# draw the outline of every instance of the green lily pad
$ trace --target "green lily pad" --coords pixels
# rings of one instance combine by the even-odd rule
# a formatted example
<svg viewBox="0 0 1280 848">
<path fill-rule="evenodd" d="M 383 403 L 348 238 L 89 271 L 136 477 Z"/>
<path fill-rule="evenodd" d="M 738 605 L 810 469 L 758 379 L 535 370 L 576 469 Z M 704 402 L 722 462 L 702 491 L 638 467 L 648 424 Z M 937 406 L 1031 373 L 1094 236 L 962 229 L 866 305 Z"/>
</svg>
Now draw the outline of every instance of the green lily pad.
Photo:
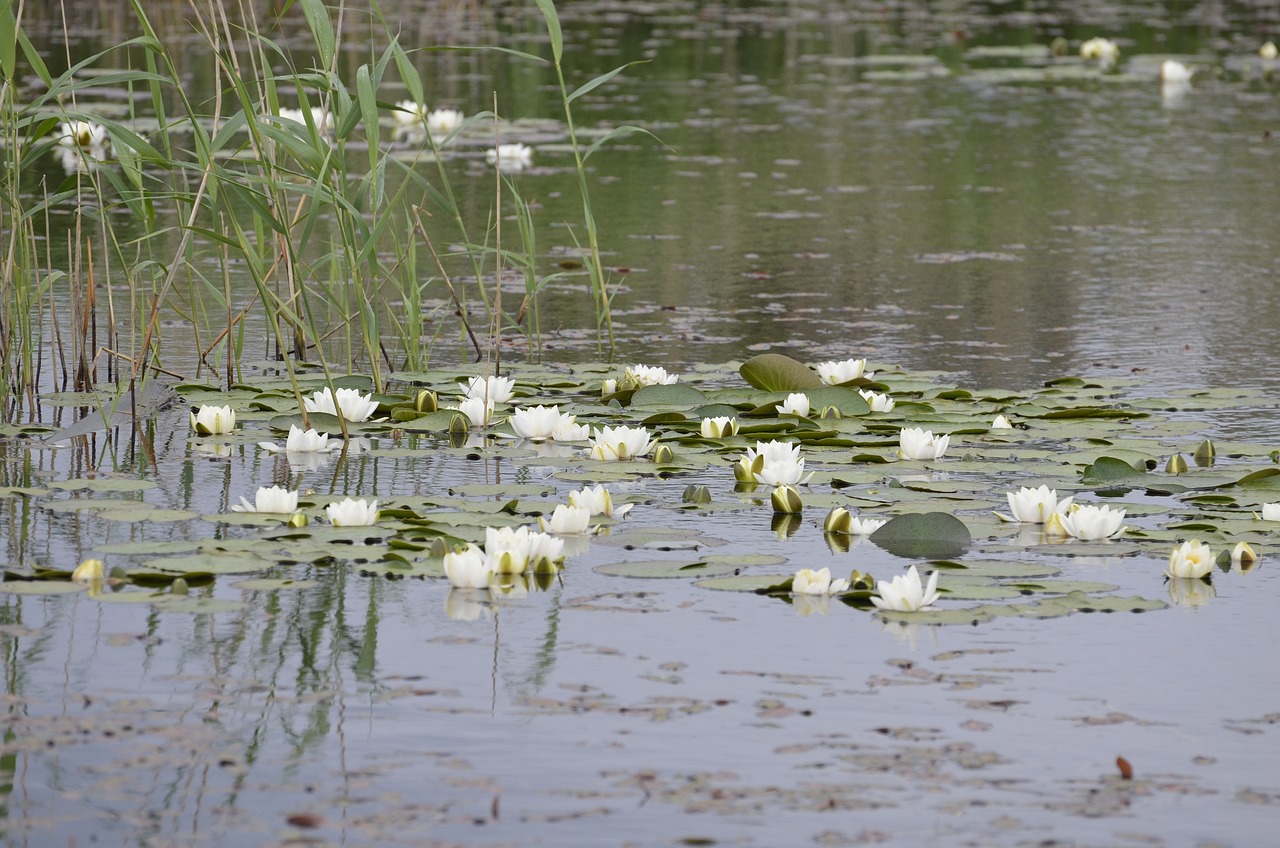
<svg viewBox="0 0 1280 848">
<path fill-rule="evenodd" d="M 970 532 L 964 523 L 951 514 L 939 512 L 904 514 L 893 518 L 869 537 L 871 541 L 894 555 L 909 558 L 948 559 L 961 555 L 971 542 Z"/>
<path fill-rule="evenodd" d="M 232 588 L 248 591 L 271 591 L 311 589 L 321 585 L 320 581 L 305 579 L 297 580 L 274 578 L 251 578 L 233 583 Z"/>
<path fill-rule="evenodd" d="M 19 581 L 7 580 L 0 584 L 0 593 L 20 595 L 55 595 L 72 594 L 86 591 L 86 584 L 45 580 Z"/>
<path fill-rule="evenodd" d="M 739 370 L 742 377 L 751 385 L 759 389 L 774 392 L 793 392 L 820 388 L 824 385 L 817 373 L 804 364 L 784 355 L 768 353 L 756 356 L 743 363 Z"/>
<path fill-rule="evenodd" d="M 594 569 L 596 573 L 615 576 L 652 579 L 709 577 L 732 573 L 736 567 L 727 563 L 711 563 L 699 560 L 672 560 L 670 561 L 631 561 L 602 565 Z"/>
</svg>

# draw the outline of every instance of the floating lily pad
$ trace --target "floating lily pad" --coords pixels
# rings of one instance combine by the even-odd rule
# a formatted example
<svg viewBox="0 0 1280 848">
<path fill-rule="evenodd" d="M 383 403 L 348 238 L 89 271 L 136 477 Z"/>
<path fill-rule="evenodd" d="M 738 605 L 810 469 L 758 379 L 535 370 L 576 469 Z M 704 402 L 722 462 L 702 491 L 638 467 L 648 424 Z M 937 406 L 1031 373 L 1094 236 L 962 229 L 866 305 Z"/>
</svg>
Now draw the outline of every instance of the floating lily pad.
<svg viewBox="0 0 1280 848">
<path fill-rule="evenodd" d="M 904 514 L 895 517 L 870 536 L 871 541 L 894 555 L 912 558 L 953 558 L 962 554 L 971 542 L 971 535 L 964 523 L 951 514 L 939 512 Z"/>
<path fill-rule="evenodd" d="M 245 591 L 267 591 L 300 590 L 310 589 L 321 585 L 320 581 L 306 579 L 296 580 L 277 578 L 258 578 L 242 580 L 233 583 L 231 587 Z"/>
<path fill-rule="evenodd" d="M 749 384 L 759 389 L 774 392 L 792 392 L 819 388 L 824 385 L 818 374 L 803 363 L 786 356 L 778 354 L 766 353 L 757 356 L 743 363 L 738 372 Z"/>
<path fill-rule="evenodd" d="M 672 561 L 646 561 L 624 562 L 603 565 L 596 568 L 596 573 L 614 576 L 637 578 L 692 578 L 714 576 L 733 573 L 737 567 L 727 563 L 712 563 L 699 560 L 674 560 Z"/>
<path fill-rule="evenodd" d="M 79 583 L 42 580 L 20 581 L 7 580 L 0 584 L 0 593 L 20 595 L 55 595 L 72 594 L 86 591 L 87 585 Z"/>
</svg>

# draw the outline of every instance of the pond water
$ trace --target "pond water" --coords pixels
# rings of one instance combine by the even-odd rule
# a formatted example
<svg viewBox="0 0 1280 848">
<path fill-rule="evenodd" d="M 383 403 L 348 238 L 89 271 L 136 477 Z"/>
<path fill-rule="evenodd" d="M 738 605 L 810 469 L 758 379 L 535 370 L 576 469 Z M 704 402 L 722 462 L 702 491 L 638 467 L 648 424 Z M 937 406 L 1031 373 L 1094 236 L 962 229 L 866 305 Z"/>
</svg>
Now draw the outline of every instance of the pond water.
<svg viewBox="0 0 1280 848">
<path fill-rule="evenodd" d="M 582 445 L 546 449 L 475 435 L 453 446 L 443 434 L 371 425 L 346 455 L 303 464 L 257 448 L 292 402 L 279 372 L 250 369 L 235 392 L 191 387 L 136 440 L 123 427 L 58 442 L 25 435 L 0 441 L 0 529 L 14 576 L 100 556 L 139 583 L 149 568 L 220 572 L 157 604 L 141 584 L 53 595 L 13 588 L 56 584 L 6 579 L 0 604 L 7 705 L 0 764 L 4 845 L 1008 845 L 1253 845 L 1266 843 L 1280 800 L 1274 757 L 1280 690 L 1271 669 L 1274 525 L 1250 514 L 1280 495 L 1238 479 L 1274 466 L 1279 262 L 1273 131 L 1280 122 L 1280 87 L 1256 52 L 1280 21 L 1258 4 L 962 4 L 943 13 L 914 3 L 563 4 L 567 62 L 579 82 L 632 59 L 650 59 L 579 101 L 586 123 L 646 125 L 667 147 L 633 136 L 590 160 L 606 263 L 621 271 L 614 316 L 621 359 L 666 366 L 713 401 L 766 402 L 724 363 L 777 351 L 807 362 L 867 356 L 903 410 L 791 430 L 775 415 L 753 419 L 762 431 L 800 437 L 818 475 L 803 491 L 806 510 L 789 536 L 762 492 L 735 492 L 730 462 L 755 439 L 704 443 L 674 423 L 653 425 L 678 455 L 673 464 L 588 462 Z M 892 576 L 916 560 L 864 539 L 825 539 L 821 519 L 838 502 L 881 516 L 930 510 L 957 514 L 974 538 L 958 562 L 1007 574 L 994 584 L 946 570 L 942 612 L 1054 597 L 1053 580 L 1090 585 L 1091 606 L 954 623 L 873 614 L 834 599 L 780 598 L 616 574 L 656 560 L 697 574 L 788 575 L 805 566 Z M 434 102 L 473 112 L 492 105 L 549 141 L 515 183 L 538 203 L 539 241 L 548 264 L 577 253 L 563 221 L 581 220 L 549 76 L 501 54 L 420 54 Z M 452 590 L 429 555 L 423 515 L 464 539 L 486 523 L 528 523 L 580 486 L 600 479 L 632 512 L 578 546 L 556 578 L 490 595 Z M 548 286 L 541 364 L 511 351 L 524 402 L 560 402 L 592 424 L 634 423 L 667 406 L 602 406 L 597 345 L 586 283 L 574 276 Z M 1126 506 L 1134 533 L 1112 542 L 1056 544 L 993 519 L 1007 489 L 1040 484 Z M 440 38 L 546 52 L 534 4 L 458 5 L 388 9 L 412 36 L 438 15 Z M 1210 583 L 1164 584 L 1161 573 L 1174 540 L 1194 535 L 1223 550 L 1244 539 L 1263 555 L 1257 568 L 1222 568 Z M 271 482 L 301 490 L 313 523 L 298 531 L 229 508 Z M 858 455 L 892 456 L 898 427 L 917 423 L 954 433 L 946 459 L 878 465 Z M 475 220 L 486 218 L 493 187 L 479 138 L 446 165 Z M 80 56 L 133 35 L 131 16 L 85 4 L 67 43 Z M 375 497 L 398 511 L 367 533 L 326 528 L 320 508 L 341 495 Z M 193 437 L 186 407 L 223 397 L 239 408 L 242 428 L 228 437 Z M 1084 483 L 1093 459 L 1106 454 L 1159 460 L 1140 480 Z M 1182 490 L 1159 466 L 1208 437 L 1220 455 Z M 1097 34 L 1119 39 L 1121 72 L 1105 75 L 1074 58 L 1079 41 Z M 167 315 L 166 365 L 204 381 L 176 315 Z M 1163 98 L 1156 71 L 1167 54 L 1200 68 L 1188 93 Z M 463 355 L 443 341 L 427 374 L 405 375 L 448 394 Z M 165 37 L 194 46 L 180 4 L 155 4 Z M 39 419 L 66 426 L 78 396 L 42 404 Z M 30 31 L 61 47 L 61 21 L 34 11 Z M 1052 418 L 1051 412 L 1124 406 L 1132 416 Z M 55 212 L 50 250 L 63 250 L 71 209 Z M 208 93 L 200 52 L 190 49 L 192 92 Z M 1006 435 L 986 425 L 1003 408 L 1021 427 Z M 711 504 L 685 502 L 690 483 L 708 485 Z M 353 38 L 343 61 L 368 62 L 368 46 Z M 1049 58 L 1053 37 L 1068 38 L 1071 58 Z M 280 41 L 306 44 L 296 20 Z"/>
</svg>

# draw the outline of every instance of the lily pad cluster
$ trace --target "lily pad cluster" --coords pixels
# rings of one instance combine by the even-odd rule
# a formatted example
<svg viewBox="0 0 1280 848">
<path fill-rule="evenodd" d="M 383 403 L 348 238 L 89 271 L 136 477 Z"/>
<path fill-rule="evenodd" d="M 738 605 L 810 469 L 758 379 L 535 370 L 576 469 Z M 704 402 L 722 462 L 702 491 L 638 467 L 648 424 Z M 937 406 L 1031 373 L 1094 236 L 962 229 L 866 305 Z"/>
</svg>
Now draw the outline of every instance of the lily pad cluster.
<svg viewBox="0 0 1280 848">
<path fill-rule="evenodd" d="M 811 364 L 768 353 L 732 367 L 702 367 L 678 374 L 649 366 L 515 366 L 501 376 L 446 370 L 398 374 L 388 390 L 358 376 L 298 385 L 269 376 L 225 390 L 193 383 L 176 387 L 192 406 L 193 451 L 276 449 L 293 484 L 244 492 L 235 511 L 205 515 L 164 510 L 146 499 L 147 482 L 121 480 L 92 499 L 74 497 L 79 488 L 102 489 L 106 480 L 59 481 L 42 490 L 46 509 L 237 526 L 244 537 L 203 542 L 100 545 L 94 552 L 112 563 L 103 580 L 119 596 L 131 587 L 201 589 L 221 574 L 260 574 L 263 580 L 288 579 L 291 565 L 342 566 L 385 577 L 444 578 L 447 557 L 468 556 L 456 585 L 480 586 L 480 546 L 496 533 L 545 532 L 566 544 L 565 557 L 585 548 L 593 534 L 611 532 L 631 504 L 615 503 L 608 487 L 648 480 L 686 482 L 683 497 L 651 502 L 641 528 L 667 511 L 698 516 L 711 529 L 722 512 L 757 513 L 784 545 L 795 533 L 821 533 L 832 553 L 853 557 L 849 578 L 828 576 L 838 592 L 815 593 L 866 609 L 909 575 L 899 570 L 919 562 L 920 599 L 937 594 L 937 600 L 878 612 L 940 623 L 1109 609 L 1148 610 L 1165 604 L 1148 598 L 1117 599 L 1114 584 L 1079 578 L 1072 561 L 1111 556 L 1147 569 L 1154 591 L 1168 570 L 1172 603 L 1204 603 L 1208 592 L 1177 585 L 1180 580 L 1206 581 L 1214 568 L 1239 580 L 1279 527 L 1280 471 L 1272 445 L 1204 440 L 1196 420 L 1226 408 L 1257 408 L 1258 398 L 1229 390 L 1188 391 L 1171 398 L 1143 398 L 1137 381 L 1056 380 L 1029 392 L 960 388 L 936 374 L 915 374 L 854 359 Z M 334 466 L 389 458 L 410 464 L 452 461 L 499 457 L 538 471 L 542 483 L 457 488 L 432 496 L 395 491 L 312 491 Z M 641 559 L 598 568 L 604 575 L 699 578 L 697 586 L 791 596 L 796 569 L 817 572 L 803 561 L 784 573 L 745 573 L 769 567 L 754 561 L 727 574 L 704 559 L 672 565 Z M 489 568 L 508 589 L 520 581 L 526 590 L 559 578 L 558 567 L 523 568 Z M 10 570 L 6 587 L 34 580 L 67 581 L 70 568 Z M 903 450 L 906 433 L 929 433 L 930 451 Z M 1099 532 L 1059 532 L 1060 527 L 1097 523 Z M 284 445 L 261 441 L 265 431 L 286 437 Z M 0 496 L 41 496 L 15 487 Z M 867 394 L 886 398 L 875 411 Z"/>
</svg>

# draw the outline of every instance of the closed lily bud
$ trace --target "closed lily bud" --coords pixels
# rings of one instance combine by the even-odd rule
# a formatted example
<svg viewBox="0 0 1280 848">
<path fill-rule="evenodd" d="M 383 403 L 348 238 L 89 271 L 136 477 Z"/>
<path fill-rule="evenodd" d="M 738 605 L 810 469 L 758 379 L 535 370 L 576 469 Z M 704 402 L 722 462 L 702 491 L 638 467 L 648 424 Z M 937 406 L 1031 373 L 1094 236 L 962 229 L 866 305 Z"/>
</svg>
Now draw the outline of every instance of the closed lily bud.
<svg viewBox="0 0 1280 848">
<path fill-rule="evenodd" d="M 184 578 L 179 577 L 174 580 L 170 587 L 170 594 L 180 596 L 185 596 L 189 594 L 189 586 L 187 582 Z"/>
<path fill-rule="evenodd" d="M 1216 450 L 1211 440 L 1206 439 L 1197 446 L 1193 455 L 1193 459 L 1198 466 L 1204 467 L 1213 466 L 1216 455 Z"/>
<path fill-rule="evenodd" d="M 449 428 L 449 438 L 451 446 L 459 448 L 465 445 L 468 437 L 471 425 L 470 419 L 465 415 L 461 413 L 456 413 L 451 417 Z"/>
<path fill-rule="evenodd" d="M 671 464 L 674 459 L 674 453 L 671 447 L 665 444 L 660 444 L 653 449 L 652 456 L 653 462 L 658 465 L 664 465 Z"/>
<path fill-rule="evenodd" d="M 829 405 L 822 408 L 819 418 L 824 419 L 836 419 L 844 417 L 841 412 L 836 406 Z"/>
<path fill-rule="evenodd" d="M 697 504 L 711 503 L 713 498 L 709 489 L 706 485 L 690 484 L 684 491 L 682 497 L 682 502 Z"/>
<path fill-rule="evenodd" d="M 414 410 L 420 413 L 431 413 L 438 410 L 438 397 L 436 393 L 429 390 L 423 389 L 418 392 L 414 401 Z"/>
<path fill-rule="evenodd" d="M 99 581 L 105 579 L 105 567 L 103 561 L 99 559 L 86 559 L 72 572 L 71 579 L 76 582 L 87 582 L 97 580 Z"/>
<path fill-rule="evenodd" d="M 803 511 L 803 501 L 798 491 L 790 485 L 782 485 L 775 488 L 771 495 L 771 503 L 775 513 L 786 514 L 797 514 Z"/>
<path fill-rule="evenodd" d="M 1232 562 L 1246 567 L 1245 570 L 1258 560 L 1258 556 L 1251 546 L 1245 542 L 1239 542 L 1232 551 L 1231 556 Z"/>
<path fill-rule="evenodd" d="M 601 391 L 601 396 L 603 397 L 614 394 L 618 391 L 618 380 L 611 378 L 603 381 Z"/>
<path fill-rule="evenodd" d="M 299 528 L 307 526 L 309 522 L 307 515 L 300 511 L 291 514 L 287 521 L 287 525 L 294 528 Z"/>
<path fill-rule="evenodd" d="M 753 483 L 757 482 L 756 473 L 764 468 L 765 458 L 763 455 L 758 455 L 753 459 L 743 456 L 734 466 L 734 473 L 735 481 L 739 483 Z"/>
<path fill-rule="evenodd" d="M 824 522 L 824 532 L 829 533 L 835 533 L 848 534 L 852 526 L 852 516 L 847 509 L 840 507 L 836 507 L 829 512 Z"/>
<path fill-rule="evenodd" d="M 849 588 L 852 590 L 865 590 L 870 591 L 874 590 L 876 583 L 873 576 L 859 570 L 855 570 L 851 572 L 849 579 Z"/>
<path fill-rule="evenodd" d="M 1175 453 L 1169 459 L 1165 468 L 1165 473 L 1175 474 L 1179 474 L 1187 472 L 1188 466 L 1184 457 L 1179 453 Z"/>
</svg>

